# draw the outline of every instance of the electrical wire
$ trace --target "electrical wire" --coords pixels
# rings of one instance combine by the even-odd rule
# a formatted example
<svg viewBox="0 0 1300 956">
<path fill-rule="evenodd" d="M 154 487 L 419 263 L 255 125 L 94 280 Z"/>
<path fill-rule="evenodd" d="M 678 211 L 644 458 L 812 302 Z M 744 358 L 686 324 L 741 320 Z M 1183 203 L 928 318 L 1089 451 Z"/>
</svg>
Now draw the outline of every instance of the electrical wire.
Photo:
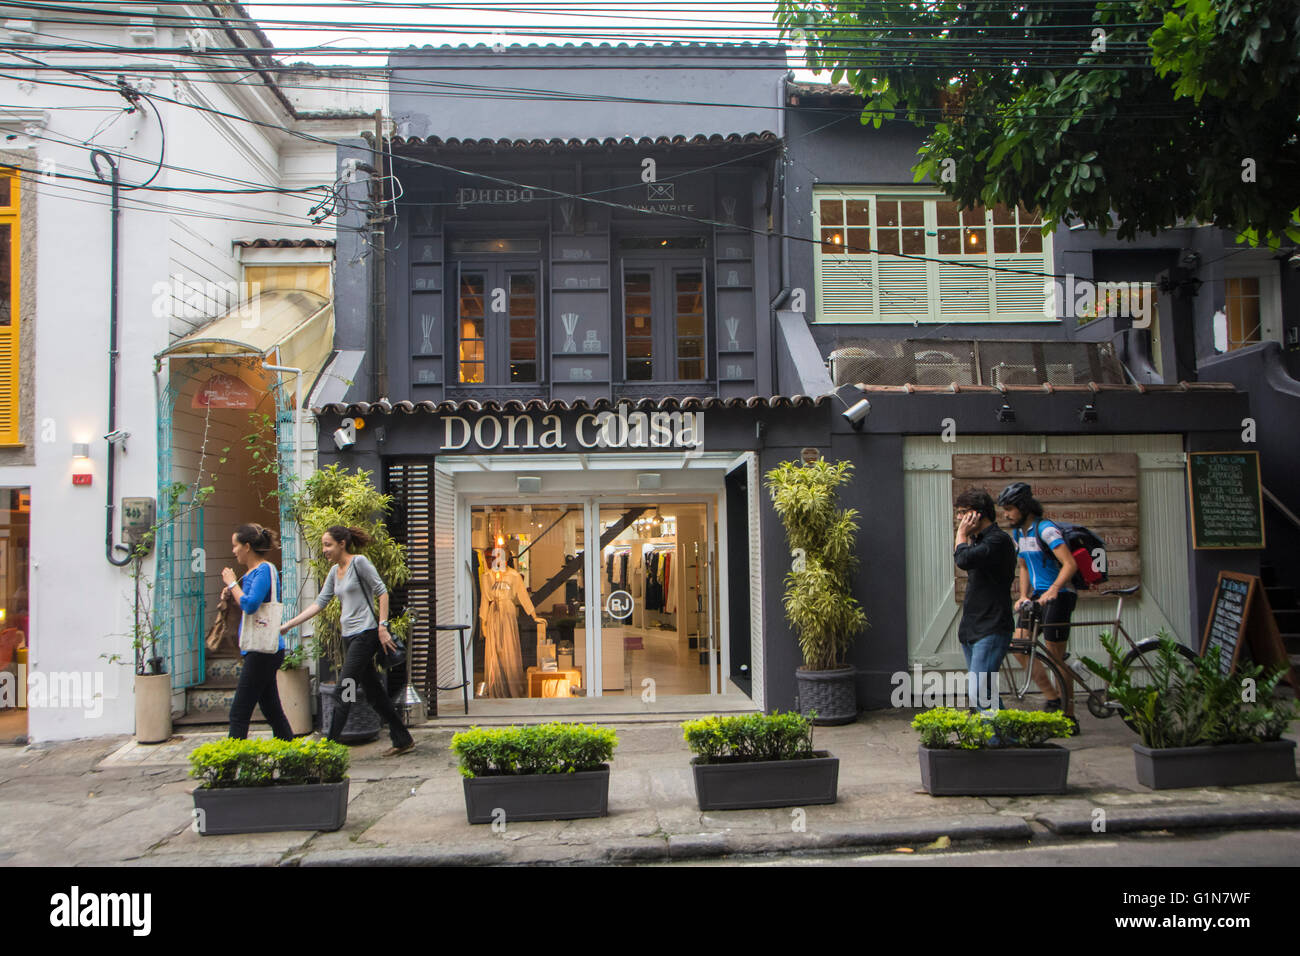
<svg viewBox="0 0 1300 956">
<path fill-rule="evenodd" d="M 644 210 L 630 205 L 561 191 L 543 186 L 531 185 L 478 171 L 466 170 L 443 164 L 404 155 L 403 160 L 407 163 L 488 181 L 499 185 L 549 194 L 554 198 L 572 199 L 617 209 L 644 214 Z M 876 249 L 845 245 L 842 252 L 864 255 L 871 254 L 915 261 L 934 262 L 987 272 L 1026 275 L 1042 278 L 1064 278 L 1064 274 L 1013 268 Z M 656 213 L 660 217 L 702 225 L 746 231 L 758 237 L 788 238 L 792 241 L 822 245 L 820 237 L 803 236 L 786 233 L 769 233 L 764 230 L 674 213 Z M 310 141 L 337 147 L 345 144 L 311 134 L 198 104 L 185 103 L 154 93 L 161 100 L 242 121 L 254 125 L 275 128 Z M 57 85 L 84 89 L 80 85 L 46 81 Z"/>
</svg>

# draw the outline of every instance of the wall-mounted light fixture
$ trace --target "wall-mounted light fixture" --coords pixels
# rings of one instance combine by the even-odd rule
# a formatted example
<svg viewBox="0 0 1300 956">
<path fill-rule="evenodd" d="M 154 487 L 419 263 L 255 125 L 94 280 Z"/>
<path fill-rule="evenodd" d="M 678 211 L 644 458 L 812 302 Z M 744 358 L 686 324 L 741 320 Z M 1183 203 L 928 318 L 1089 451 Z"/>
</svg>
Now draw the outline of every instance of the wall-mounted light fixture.
<svg viewBox="0 0 1300 956">
<path fill-rule="evenodd" d="M 90 444 L 86 442 L 73 443 L 73 451 L 72 456 L 74 460 L 87 459 L 90 457 Z"/>
<path fill-rule="evenodd" d="M 1098 410 L 1093 402 L 1090 401 L 1079 409 L 1079 419 L 1082 424 L 1096 424 L 1099 420 Z"/>
<path fill-rule="evenodd" d="M 998 422 L 1004 424 L 1011 424 L 1016 422 L 1016 413 L 1004 397 L 1002 404 L 997 410 L 996 417 Z"/>
</svg>

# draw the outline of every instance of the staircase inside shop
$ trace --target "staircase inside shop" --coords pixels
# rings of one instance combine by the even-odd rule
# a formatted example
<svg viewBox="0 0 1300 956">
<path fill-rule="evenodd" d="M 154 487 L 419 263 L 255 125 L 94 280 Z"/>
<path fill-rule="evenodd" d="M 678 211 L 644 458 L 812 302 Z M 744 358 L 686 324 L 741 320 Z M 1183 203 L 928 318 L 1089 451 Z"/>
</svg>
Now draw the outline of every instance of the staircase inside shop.
<svg viewBox="0 0 1300 956">
<path fill-rule="evenodd" d="M 201 728 L 217 726 L 228 727 L 230 711 L 238 681 L 242 661 L 239 656 L 219 656 L 210 654 L 205 661 L 205 681 L 186 689 L 186 710 L 184 715 L 174 718 L 173 725 L 193 731 Z M 254 729 L 265 729 L 266 722 L 259 708 L 254 708 L 252 723 Z"/>
</svg>

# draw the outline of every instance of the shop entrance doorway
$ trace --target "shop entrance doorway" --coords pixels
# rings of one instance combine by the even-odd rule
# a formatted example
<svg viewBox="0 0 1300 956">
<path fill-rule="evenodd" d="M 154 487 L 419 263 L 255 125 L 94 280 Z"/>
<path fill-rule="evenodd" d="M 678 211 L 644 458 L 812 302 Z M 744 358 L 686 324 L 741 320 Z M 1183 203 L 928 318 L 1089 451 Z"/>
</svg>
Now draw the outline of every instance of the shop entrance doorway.
<svg viewBox="0 0 1300 956">
<path fill-rule="evenodd" d="M 619 502 L 577 496 L 568 502 L 473 504 L 469 507 L 474 620 L 471 650 L 474 696 L 479 699 L 614 696 L 651 702 L 662 696 L 719 693 L 722 658 L 719 641 L 714 511 L 712 500 L 635 499 Z"/>
</svg>

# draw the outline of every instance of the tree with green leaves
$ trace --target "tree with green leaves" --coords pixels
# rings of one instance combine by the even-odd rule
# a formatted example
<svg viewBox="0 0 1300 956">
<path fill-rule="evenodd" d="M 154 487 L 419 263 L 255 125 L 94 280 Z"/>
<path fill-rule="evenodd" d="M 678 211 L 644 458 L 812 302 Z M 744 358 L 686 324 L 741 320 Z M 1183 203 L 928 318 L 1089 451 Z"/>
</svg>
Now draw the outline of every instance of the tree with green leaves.
<svg viewBox="0 0 1300 956">
<path fill-rule="evenodd" d="M 1103 233 L 1116 226 L 1120 239 L 1172 228 L 1184 220 L 1222 227 L 1253 243 L 1300 241 L 1300 5 L 1291 0 L 938 0 L 778 0 L 776 18 L 785 36 L 805 45 L 808 67 L 847 83 L 865 98 L 862 122 L 909 121 L 927 130 L 914 169 L 917 182 L 927 178 L 964 207 L 1004 204 L 1042 210 L 1045 229 L 1076 220 Z"/>
</svg>

